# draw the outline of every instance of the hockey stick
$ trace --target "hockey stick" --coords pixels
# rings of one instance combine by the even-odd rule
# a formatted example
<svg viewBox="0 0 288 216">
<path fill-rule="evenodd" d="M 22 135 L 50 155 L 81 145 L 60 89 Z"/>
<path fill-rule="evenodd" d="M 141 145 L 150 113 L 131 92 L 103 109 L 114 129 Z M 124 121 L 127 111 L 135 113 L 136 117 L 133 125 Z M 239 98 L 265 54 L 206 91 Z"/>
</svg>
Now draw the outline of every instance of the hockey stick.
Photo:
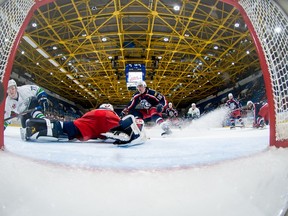
<svg viewBox="0 0 288 216">
<path fill-rule="evenodd" d="M 9 117 L 4 119 L 4 122 L 12 119 L 18 117 L 29 113 L 35 110 L 35 108 L 33 109 L 29 109 L 21 113 L 15 113 L 15 115 Z"/>
</svg>

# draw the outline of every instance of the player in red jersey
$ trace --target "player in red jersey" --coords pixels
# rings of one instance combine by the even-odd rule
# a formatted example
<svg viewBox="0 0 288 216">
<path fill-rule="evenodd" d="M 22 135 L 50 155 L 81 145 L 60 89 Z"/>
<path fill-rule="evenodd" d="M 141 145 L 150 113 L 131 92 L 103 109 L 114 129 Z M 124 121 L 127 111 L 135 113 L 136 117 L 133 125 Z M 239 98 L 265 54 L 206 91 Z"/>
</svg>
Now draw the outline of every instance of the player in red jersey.
<svg viewBox="0 0 288 216">
<path fill-rule="evenodd" d="M 121 120 L 119 116 L 115 113 L 112 104 L 102 104 L 99 108 L 88 112 L 81 117 L 73 121 L 66 121 L 62 122 L 58 121 L 51 121 L 47 119 L 29 119 L 27 122 L 27 128 L 25 136 L 25 140 L 36 139 L 42 136 L 47 137 L 54 137 L 58 138 L 63 135 L 67 135 L 69 140 L 77 139 L 82 141 L 86 141 L 90 139 L 104 139 L 108 137 L 106 133 L 110 131 L 112 132 L 108 138 L 114 139 L 117 144 L 121 144 L 130 142 L 138 139 L 137 143 L 138 142 L 144 142 L 145 137 L 142 131 L 137 127 L 135 118 L 131 115 L 126 117 Z"/>
<path fill-rule="evenodd" d="M 269 123 L 269 108 L 268 103 L 264 102 L 254 103 L 252 101 L 248 101 L 247 104 L 247 108 L 254 111 L 254 118 L 253 127 L 258 128 L 262 128 L 267 124 Z"/>
</svg>

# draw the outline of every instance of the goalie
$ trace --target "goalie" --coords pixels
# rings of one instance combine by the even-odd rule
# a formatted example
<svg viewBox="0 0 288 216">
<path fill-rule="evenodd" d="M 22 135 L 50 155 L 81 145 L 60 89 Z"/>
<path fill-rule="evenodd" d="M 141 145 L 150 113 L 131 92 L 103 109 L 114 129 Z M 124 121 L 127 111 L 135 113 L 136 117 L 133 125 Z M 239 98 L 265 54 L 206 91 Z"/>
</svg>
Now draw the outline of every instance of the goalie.
<svg viewBox="0 0 288 216">
<path fill-rule="evenodd" d="M 27 125 L 25 137 L 25 140 L 34 140 L 40 137 L 52 137 L 59 138 L 65 136 L 70 140 L 79 139 L 77 140 L 86 141 L 90 139 L 106 139 L 108 138 L 114 140 L 114 144 L 118 145 L 137 144 L 141 144 L 145 142 L 146 138 L 144 131 L 143 124 L 144 124 L 143 120 L 136 120 L 131 114 L 121 119 L 119 117 L 114 111 L 112 104 L 102 104 L 99 108 L 88 112 L 81 117 L 73 121 L 65 121 L 63 122 L 46 119 L 36 119 L 34 118 L 27 120 L 26 125 Z"/>
</svg>

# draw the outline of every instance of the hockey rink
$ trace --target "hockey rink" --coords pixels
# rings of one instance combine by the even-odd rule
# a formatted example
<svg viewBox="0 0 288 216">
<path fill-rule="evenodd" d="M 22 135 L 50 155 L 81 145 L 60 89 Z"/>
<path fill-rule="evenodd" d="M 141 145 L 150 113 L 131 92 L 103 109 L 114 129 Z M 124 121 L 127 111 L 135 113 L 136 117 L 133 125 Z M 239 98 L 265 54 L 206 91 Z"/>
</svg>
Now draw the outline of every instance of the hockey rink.
<svg viewBox="0 0 288 216">
<path fill-rule="evenodd" d="M 0 216 L 65 216 L 94 215 L 157 216 L 161 215 L 176 216 L 206 215 L 237 216 L 250 215 L 257 216 L 284 215 L 288 201 L 288 149 L 269 147 L 269 128 L 259 130 L 251 128 L 237 128 L 233 130 L 221 126 L 220 111 L 216 111 L 180 129 L 173 129 L 173 135 L 165 138 L 160 136 L 161 130 L 156 127 L 146 129 L 148 139 L 145 144 L 128 148 L 123 148 L 95 141 L 83 142 L 50 142 L 46 141 L 36 142 L 25 142 L 20 139 L 19 127 L 8 127 L 5 132 L 5 151 L 0 152 Z"/>
</svg>

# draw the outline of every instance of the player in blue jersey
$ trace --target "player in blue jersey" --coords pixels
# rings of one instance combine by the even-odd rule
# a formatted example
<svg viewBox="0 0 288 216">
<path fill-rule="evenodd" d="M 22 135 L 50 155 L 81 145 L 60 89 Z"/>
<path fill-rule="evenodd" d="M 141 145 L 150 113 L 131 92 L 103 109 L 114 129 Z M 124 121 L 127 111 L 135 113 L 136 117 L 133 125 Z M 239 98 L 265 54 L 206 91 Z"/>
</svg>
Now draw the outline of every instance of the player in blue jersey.
<svg viewBox="0 0 288 216">
<path fill-rule="evenodd" d="M 158 92 L 152 89 L 148 88 L 146 83 L 145 81 L 142 81 L 138 82 L 136 87 L 138 91 L 134 94 L 129 103 L 127 107 L 122 111 L 122 115 L 132 114 L 136 117 L 143 119 L 150 119 L 162 127 L 161 128 L 165 131 L 161 134 L 163 135 L 172 133 L 168 123 L 164 121 L 162 117 L 162 113 L 166 108 L 168 104 L 166 99 L 165 96 Z"/>
<path fill-rule="evenodd" d="M 235 122 L 237 118 L 238 120 L 241 125 L 241 126 L 245 126 L 244 125 L 241 115 L 241 105 L 239 101 L 235 99 L 232 93 L 229 93 L 228 96 L 228 102 L 227 100 L 226 105 L 230 110 L 230 126 L 231 128 L 235 128 Z"/>
</svg>

